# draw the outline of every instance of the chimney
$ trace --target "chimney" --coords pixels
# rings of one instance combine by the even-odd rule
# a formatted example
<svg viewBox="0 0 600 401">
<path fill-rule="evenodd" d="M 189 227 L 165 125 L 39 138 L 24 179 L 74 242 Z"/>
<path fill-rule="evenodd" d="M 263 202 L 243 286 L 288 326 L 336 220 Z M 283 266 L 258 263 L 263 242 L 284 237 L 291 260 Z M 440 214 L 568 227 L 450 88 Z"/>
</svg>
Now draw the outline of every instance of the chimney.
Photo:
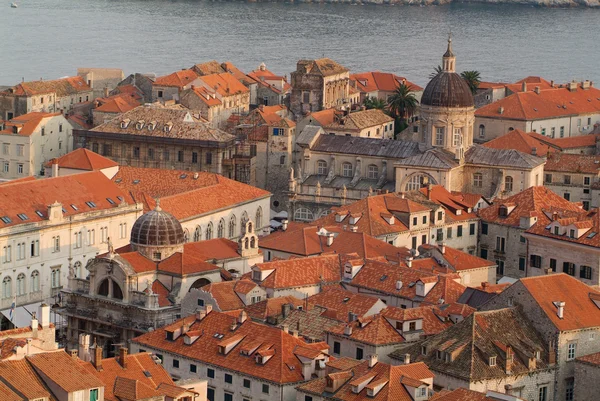
<svg viewBox="0 0 600 401">
<path fill-rule="evenodd" d="M 207 316 L 210 312 L 211 312 L 213 307 L 212 308 L 212 304 L 209 304 L 204 307 L 206 311 Z"/>
<path fill-rule="evenodd" d="M 344 335 L 349 336 L 353 335 L 352 334 L 352 327 L 350 325 L 346 325 L 344 329 Z"/>
<path fill-rule="evenodd" d="M 259 104 L 259 109 L 262 113 L 264 110 L 264 105 L 262 104 L 260 106 Z"/>
<path fill-rule="evenodd" d="M 522 92 L 527 92 L 527 82 L 524 81 L 522 84 Z"/>
<path fill-rule="evenodd" d="M 42 328 L 48 328 L 50 324 L 50 308 L 47 304 L 43 303 L 39 306 L 39 312 L 38 312 L 40 320 L 40 325 L 41 323 Z"/>
<path fill-rule="evenodd" d="M 369 368 L 372 368 L 377 364 L 378 360 L 378 355 L 376 354 L 371 354 L 367 356 Z"/>
<path fill-rule="evenodd" d="M 125 347 L 120 347 L 119 352 L 119 357 L 118 361 L 122 368 L 125 369 L 127 368 L 127 363 L 126 358 L 128 354 L 128 349 Z"/>
<path fill-rule="evenodd" d="M 206 316 L 206 310 L 203 308 L 202 308 L 196 311 L 196 320 L 200 320 L 199 321 L 203 320 Z"/>
<path fill-rule="evenodd" d="M 34 337 L 37 335 L 39 323 L 36 316 L 35 312 L 33 312 L 32 315 L 31 325 L 32 333 Z"/>
<path fill-rule="evenodd" d="M 553 270 L 552 272 L 552 269 L 548 267 L 549 268 L 544 269 L 545 275 L 549 275 L 552 274 Z"/>
<path fill-rule="evenodd" d="M 537 149 L 536 147 L 532 147 L 531 154 L 535 156 L 537 156 Z"/>
<path fill-rule="evenodd" d="M 282 312 L 281 312 L 283 320 L 284 319 L 288 317 L 291 310 L 291 305 L 288 303 L 284 303 L 281 307 Z"/>
<path fill-rule="evenodd" d="M 406 353 L 408 354 L 404 354 L 404 364 L 410 364 L 411 362 L 411 358 L 410 354 Z"/>
<path fill-rule="evenodd" d="M 237 328 L 237 319 L 234 319 L 231 324 L 230 327 L 230 331 L 235 331 Z"/>
<path fill-rule="evenodd" d="M 560 301 L 556 303 L 557 309 L 557 316 L 561 319 L 565 318 L 564 317 L 564 311 L 565 305 L 566 303 L 564 301 Z"/>
<path fill-rule="evenodd" d="M 489 286 L 489 283 L 486 281 L 487 282 L 483 282 L 482 281 L 481 286 L 484 290 Z"/>
<path fill-rule="evenodd" d="M 353 321 L 357 320 L 358 317 L 357 314 L 356 314 L 351 311 L 348 314 L 348 320 L 349 322 L 353 322 Z"/>
<path fill-rule="evenodd" d="M 406 259 L 406 264 L 410 269 L 412 266 L 413 258 L 412 256 L 408 256 Z"/>
<path fill-rule="evenodd" d="M 355 225 L 354 225 L 350 227 L 351 231 L 352 232 L 358 232 L 358 227 Z"/>
<path fill-rule="evenodd" d="M 430 200 L 431 198 L 431 194 L 433 185 L 430 183 L 428 183 L 427 186 L 427 199 Z"/>
<path fill-rule="evenodd" d="M 499 113 L 501 116 L 504 112 L 504 107 L 500 107 L 499 109 Z"/>
<path fill-rule="evenodd" d="M 68 352 L 71 357 L 76 360 L 78 359 L 78 350 L 74 349 L 70 350 L 68 351 L 70 352 Z"/>
<path fill-rule="evenodd" d="M 283 324 L 285 325 L 282 325 L 282 331 L 285 333 L 289 333 L 289 326 L 287 324 Z"/>
<path fill-rule="evenodd" d="M 289 221 L 288 219 L 285 219 L 281 221 L 282 226 L 282 230 L 285 231 L 287 230 Z"/>
<path fill-rule="evenodd" d="M 326 237 L 327 237 L 327 246 L 332 246 L 334 239 L 334 234 L 332 233 L 328 233 Z"/>
<path fill-rule="evenodd" d="M 534 91 L 536 94 L 540 94 L 540 87 L 538 86 L 537 85 L 534 89 Z"/>
<path fill-rule="evenodd" d="M 576 91 L 577 89 L 578 83 L 573 81 L 568 84 L 568 90 L 572 92 Z"/>
<path fill-rule="evenodd" d="M 101 371 L 103 370 L 102 365 L 103 351 L 102 347 L 96 344 L 94 344 L 94 350 L 92 358 L 92 364 L 96 369 L 97 371 Z"/>
<path fill-rule="evenodd" d="M 104 97 L 108 97 L 109 95 L 109 89 L 110 88 L 106 87 L 104 89 Z"/>
<path fill-rule="evenodd" d="M 552 214 L 552 221 L 554 221 L 558 220 L 558 212 L 554 211 Z"/>
<path fill-rule="evenodd" d="M 52 168 L 51 177 L 57 177 L 59 174 L 59 168 L 58 164 L 57 159 L 54 159 L 52 163 Z"/>
<path fill-rule="evenodd" d="M 506 345 L 505 365 L 505 372 L 506 374 L 510 374 L 512 370 L 513 357 L 513 353 L 512 349 L 510 345 Z"/>
<path fill-rule="evenodd" d="M 445 242 L 440 242 L 439 245 L 439 249 L 442 255 L 445 254 L 446 248 Z"/>
<path fill-rule="evenodd" d="M 402 281 L 398 280 L 396 282 L 396 290 L 401 290 L 403 285 Z"/>
<path fill-rule="evenodd" d="M 242 310 L 238 316 L 237 321 L 239 324 L 243 324 L 247 319 L 247 315 L 248 316 L 245 310 Z"/>
</svg>

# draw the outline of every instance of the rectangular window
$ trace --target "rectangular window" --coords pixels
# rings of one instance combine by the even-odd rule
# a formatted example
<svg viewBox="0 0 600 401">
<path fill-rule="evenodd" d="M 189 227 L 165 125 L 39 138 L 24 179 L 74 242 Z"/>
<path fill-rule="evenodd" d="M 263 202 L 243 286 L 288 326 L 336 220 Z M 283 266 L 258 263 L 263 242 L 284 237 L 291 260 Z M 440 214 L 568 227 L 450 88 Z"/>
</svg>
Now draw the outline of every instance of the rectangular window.
<svg viewBox="0 0 600 401">
<path fill-rule="evenodd" d="M 305 401 L 313 401 L 313 397 L 311 396 L 305 395 L 304 400 Z"/>
<path fill-rule="evenodd" d="M 196 152 L 192 152 L 192 163 L 197 164 L 198 162 L 198 153 Z"/>
<path fill-rule="evenodd" d="M 24 165 L 19 163 L 18 165 L 17 163 L 17 173 L 22 175 L 24 172 Z"/>
<path fill-rule="evenodd" d="M 427 235 L 422 235 L 421 242 L 421 244 L 426 244 L 427 242 Z"/>
<path fill-rule="evenodd" d="M 440 221 L 443 219 L 443 212 L 441 211 L 440 210 L 437 214 L 437 220 Z"/>
<path fill-rule="evenodd" d="M 149 148 L 147 151 L 149 161 L 150 160 L 154 160 L 154 150 L 153 148 Z"/>
<path fill-rule="evenodd" d="M 563 180 L 564 184 L 569 185 L 571 184 L 571 176 L 569 175 L 564 175 Z"/>
<path fill-rule="evenodd" d="M 212 165 L 212 152 L 207 152 L 206 155 L 205 160 L 206 158 L 206 164 L 208 165 Z"/>
<path fill-rule="evenodd" d="M 417 249 L 417 237 L 415 236 L 416 237 L 412 237 L 412 245 L 411 249 Z"/>
<path fill-rule="evenodd" d="M 215 378 L 215 373 L 214 369 L 208 368 L 207 371 L 207 377 L 210 378 Z"/>
<path fill-rule="evenodd" d="M 538 255 L 530 255 L 530 266 L 533 267 L 537 268 L 541 268 L 542 257 Z"/>
<path fill-rule="evenodd" d="M 183 163 L 184 161 L 184 152 L 183 150 L 179 150 L 178 152 L 177 159 L 178 162 Z"/>
<path fill-rule="evenodd" d="M 250 389 L 251 387 L 251 381 L 248 379 L 243 379 L 243 387 L 246 388 Z"/>
<path fill-rule="evenodd" d="M 552 181 L 552 174 L 547 174 L 549 173 L 545 174 L 545 182 L 547 183 L 551 183 Z"/>
<path fill-rule="evenodd" d="M 307 91 L 303 92 L 302 91 L 303 103 L 309 103 L 310 101 L 310 92 L 305 92 Z"/>
<path fill-rule="evenodd" d="M 564 262 L 563 265 L 563 272 L 572 276 L 575 276 L 575 264 L 571 262 Z"/>
<path fill-rule="evenodd" d="M 469 227 L 469 235 L 475 235 L 476 229 L 476 225 L 475 223 L 471 223 Z"/>
<path fill-rule="evenodd" d="M 443 230 L 442 228 L 438 228 L 436 234 L 436 241 L 442 241 L 443 239 Z"/>
<path fill-rule="evenodd" d="M 10 172 L 9 171 L 9 162 L 4 162 L 3 168 L 3 172 L 6 173 Z"/>
<path fill-rule="evenodd" d="M 91 389 L 90 392 L 89 400 L 92 401 L 98 401 L 98 396 L 99 390 L 97 389 Z"/>
<path fill-rule="evenodd" d="M 422 218 L 422 222 L 423 224 L 427 224 L 427 217 L 425 214 Z"/>
<path fill-rule="evenodd" d="M 233 375 L 225 373 L 227 374 L 224 375 L 224 379 L 225 383 L 227 383 L 231 384 L 233 380 L 232 376 Z"/>
<path fill-rule="evenodd" d="M 592 268 L 589 266 L 580 266 L 580 278 L 591 280 L 592 276 Z"/>
<path fill-rule="evenodd" d="M 10 145 L 6 143 L 4 144 L 3 145 L 3 153 L 4 155 L 8 155 L 9 153 L 9 147 Z"/>
<path fill-rule="evenodd" d="M 555 127 L 552 127 L 551 130 L 551 138 L 554 138 L 555 136 Z"/>
<path fill-rule="evenodd" d="M 175 359 L 173 359 L 172 364 L 173 368 L 174 368 L 178 369 L 179 367 L 179 360 Z"/>
<path fill-rule="evenodd" d="M 270 388 L 268 384 L 262 384 L 262 393 L 267 394 L 269 394 L 270 390 Z"/>
<path fill-rule="evenodd" d="M 457 227 L 457 237 L 462 237 L 463 233 L 463 227 L 464 226 L 460 225 L 458 226 Z"/>
<path fill-rule="evenodd" d="M 224 401 L 233 401 L 233 395 L 232 393 L 224 392 Z"/>
<path fill-rule="evenodd" d="M 134 158 L 139 159 L 140 157 L 140 147 L 134 147 L 133 150 L 133 156 Z"/>
<path fill-rule="evenodd" d="M 413 217 L 413 225 L 417 225 L 418 223 L 418 219 L 417 217 Z"/>
<path fill-rule="evenodd" d="M 563 138 L 564 136 L 565 129 L 564 126 L 561 126 L 560 129 L 560 138 Z"/>
<path fill-rule="evenodd" d="M 564 199 L 568 201 L 570 201 L 570 193 L 564 193 L 563 196 Z"/>
<path fill-rule="evenodd" d="M 462 128 L 454 128 L 453 137 L 453 145 L 454 147 L 458 147 L 461 145 L 462 133 Z"/>
<path fill-rule="evenodd" d="M 576 348 L 577 344 L 573 342 L 568 344 L 568 348 L 567 361 L 571 361 L 575 359 L 576 355 Z"/>
<path fill-rule="evenodd" d="M 519 257 L 519 270 L 521 271 L 525 271 L 526 261 L 525 257 Z"/>
<path fill-rule="evenodd" d="M 572 378 L 566 380 L 566 389 L 565 400 L 568 401 L 573 401 L 574 399 L 574 379 Z"/>
<path fill-rule="evenodd" d="M 484 248 L 483 247 L 480 251 L 480 257 L 483 259 L 487 259 L 488 255 L 488 250 Z"/>
<path fill-rule="evenodd" d="M 18 144 L 17 146 L 16 144 L 17 152 L 17 156 L 23 156 L 24 154 L 24 145 L 20 144 Z"/>
<path fill-rule="evenodd" d="M 190 364 L 189 369 L 191 374 L 192 373 L 197 373 L 197 365 L 193 364 Z"/>
<path fill-rule="evenodd" d="M 488 233 L 488 224 L 484 222 L 482 222 L 481 225 L 481 229 L 482 235 L 487 235 Z"/>
<path fill-rule="evenodd" d="M 364 350 L 362 348 L 358 347 L 356 349 L 356 359 L 358 360 L 362 360 L 364 355 Z"/>
<path fill-rule="evenodd" d="M 546 128 L 542 128 L 541 131 L 541 133 L 544 137 L 546 134 Z"/>
<path fill-rule="evenodd" d="M 215 401 L 215 390 L 212 388 L 207 388 L 207 400 L 210 401 Z"/>
<path fill-rule="evenodd" d="M 35 257 L 39 256 L 39 240 L 33 240 L 35 241 L 31 241 L 30 250 L 30 255 L 31 257 Z"/>
<path fill-rule="evenodd" d="M 496 251 L 499 252 L 505 252 L 505 245 L 506 239 L 503 237 L 496 237 Z"/>
<path fill-rule="evenodd" d="M 444 144 L 444 135 L 445 131 L 444 127 L 437 127 L 436 130 L 436 140 L 435 145 L 438 146 L 443 146 Z"/>
<path fill-rule="evenodd" d="M 255 144 L 251 144 L 250 147 L 250 157 L 256 157 L 257 155 L 257 145 Z"/>
<path fill-rule="evenodd" d="M 496 260 L 496 266 L 497 264 L 496 270 L 496 274 L 499 275 L 504 275 L 504 261 L 502 260 Z"/>
<path fill-rule="evenodd" d="M 446 234 L 447 239 L 451 239 L 453 235 L 453 232 L 452 227 L 448 227 L 447 230 L 447 236 Z"/>
<path fill-rule="evenodd" d="M 552 258 L 551 258 L 549 262 L 549 266 L 553 272 L 556 272 L 557 264 L 557 260 Z"/>
<path fill-rule="evenodd" d="M 547 387 L 545 386 L 541 387 L 540 387 L 538 392 L 539 396 L 538 397 L 538 401 L 548 401 L 547 396 Z"/>
</svg>

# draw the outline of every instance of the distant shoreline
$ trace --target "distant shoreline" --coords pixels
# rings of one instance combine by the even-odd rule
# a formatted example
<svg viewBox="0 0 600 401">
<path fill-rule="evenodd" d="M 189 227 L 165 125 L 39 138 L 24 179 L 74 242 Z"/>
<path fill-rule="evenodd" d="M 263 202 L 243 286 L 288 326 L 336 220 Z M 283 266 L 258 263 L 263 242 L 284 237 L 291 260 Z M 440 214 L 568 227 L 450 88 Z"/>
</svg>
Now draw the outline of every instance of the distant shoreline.
<svg viewBox="0 0 600 401">
<path fill-rule="evenodd" d="M 395 5 L 418 6 L 430 6 L 447 5 L 455 3 L 468 4 L 484 4 L 515 5 L 530 6 L 548 8 L 600 8 L 600 0 L 283 0 L 288 3 L 337 4 L 360 5 Z M 250 3 L 265 2 L 280 2 L 277 0 L 245 0 Z"/>
</svg>

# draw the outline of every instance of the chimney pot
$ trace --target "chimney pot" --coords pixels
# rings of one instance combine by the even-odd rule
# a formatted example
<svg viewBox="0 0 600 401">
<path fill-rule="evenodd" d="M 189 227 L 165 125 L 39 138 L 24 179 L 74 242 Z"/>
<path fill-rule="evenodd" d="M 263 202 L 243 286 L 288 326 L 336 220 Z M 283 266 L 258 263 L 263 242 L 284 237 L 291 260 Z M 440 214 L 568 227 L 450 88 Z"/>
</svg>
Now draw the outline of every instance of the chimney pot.
<svg viewBox="0 0 600 401">
<path fill-rule="evenodd" d="M 127 367 L 127 361 L 128 349 L 125 347 L 120 347 L 119 352 L 119 363 L 123 369 L 126 369 Z"/>
<path fill-rule="evenodd" d="M 369 369 L 375 366 L 377 364 L 378 360 L 378 355 L 376 354 L 372 354 L 368 356 Z"/>
<path fill-rule="evenodd" d="M 94 367 L 95 367 L 97 371 L 101 371 L 103 370 L 102 365 L 103 351 L 102 347 L 96 344 L 95 343 L 92 363 Z"/>
<path fill-rule="evenodd" d="M 557 316 L 561 319 L 565 318 L 564 317 L 565 302 L 564 301 L 561 301 L 557 302 Z"/>
<path fill-rule="evenodd" d="M 411 358 L 410 354 L 406 353 L 408 354 L 404 354 L 404 364 L 410 364 L 411 362 Z"/>
<path fill-rule="evenodd" d="M 288 227 L 289 221 L 288 219 L 285 219 L 281 221 L 282 226 L 282 230 L 285 231 L 286 231 Z"/>
</svg>

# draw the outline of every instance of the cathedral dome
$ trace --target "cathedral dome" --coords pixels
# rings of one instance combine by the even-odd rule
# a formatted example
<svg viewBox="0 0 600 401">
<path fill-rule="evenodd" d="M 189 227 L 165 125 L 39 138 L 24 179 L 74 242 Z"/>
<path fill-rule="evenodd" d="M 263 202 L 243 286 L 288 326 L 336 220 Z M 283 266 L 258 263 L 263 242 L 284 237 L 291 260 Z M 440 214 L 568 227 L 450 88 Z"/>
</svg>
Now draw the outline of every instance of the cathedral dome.
<svg viewBox="0 0 600 401">
<path fill-rule="evenodd" d="M 424 90 L 421 100 L 422 105 L 441 107 L 474 107 L 474 99 L 469 87 L 459 74 L 452 72 L 443 71 L 434 77 L 428 84 Z"/>
<path fill-rule="evenodd" d="M 162 210 L 157 202 L 156 209 L 144 214 L 137 219 L 132 228 L 130 242 L 135 245 L 147 246 L 151 247 L 160 246 L 173 246 L 185 244 L 185 237 L 184 232 L 180 223 L 173 215 Z"/>
<path fill-rule="evenodd" d="M 451 108 L 474 107 L 474 99 L 471 91 L 467 83 L 463 80 L 461 76 L 455 72 L 455 66 L 456 58 L 452 50 L 452 40 L 449 36 L 447 52 L 443 55 L 442 66 L 442 71 L 435 76 L 428 84 L 422 93 L 421 104 L 428 106 Z"/>
</svg>

